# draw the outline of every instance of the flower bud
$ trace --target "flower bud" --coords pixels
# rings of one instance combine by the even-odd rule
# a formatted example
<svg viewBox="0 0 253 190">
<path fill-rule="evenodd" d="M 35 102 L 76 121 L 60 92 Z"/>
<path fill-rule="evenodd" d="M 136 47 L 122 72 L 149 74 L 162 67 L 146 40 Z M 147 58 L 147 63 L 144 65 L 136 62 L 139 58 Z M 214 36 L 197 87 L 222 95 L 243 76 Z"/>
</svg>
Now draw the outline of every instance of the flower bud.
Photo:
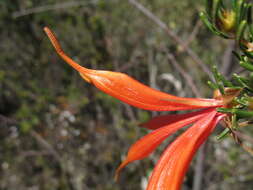
<svg viewBox="0 0 253 190">
<path fill-rule="evenodd" d="M 217 25 L 220 30 L 227 33 L 233 33 L 235 32 L 236 20 L 236 15 L 234 11 L 230 10 L 225 10 L 221 12 L 221 14 L 217 20 Z"/>
</svg>

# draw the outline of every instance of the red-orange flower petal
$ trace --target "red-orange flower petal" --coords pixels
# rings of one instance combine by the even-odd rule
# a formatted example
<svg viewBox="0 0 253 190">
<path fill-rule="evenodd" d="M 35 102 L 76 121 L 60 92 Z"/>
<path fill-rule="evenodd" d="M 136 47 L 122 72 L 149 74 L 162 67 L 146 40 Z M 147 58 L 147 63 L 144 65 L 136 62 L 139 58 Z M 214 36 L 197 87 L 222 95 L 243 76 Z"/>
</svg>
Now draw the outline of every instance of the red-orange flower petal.
<svg viewBox="0 0 253 190">
<path fill-rule="evenodd" d="M 154 130 L 159 128 L 162 127 L 173 124 L 173 123 L 180 122 L 180 121 L 190 117 L 194 117 L 199 118 L 205 113 L 210 112 L 211 107 L 210 109 L 204 109 L 197 111 L 184 114 L 172 114 L 157 116 L 144 123 L 140 124 L 140 126 L 149 129 Z"/>
<path fill-rule="evenodd" d="M 158 91 L 147 86 L 142 84 L 134 79 L 123 73 L 107 71 L 87 69 L 79 65 L 66 55 L 63 51 L 58 42 L 56 38 L 49 28 L 45 27 L 44 29 L 46 33 L 50 39 L 58 54 L 69 64 L 78 71 L 83 78 L 89 82 L 93 84 L 99 89 L 112 96 L 126 103 L 139 108 L 149 110 L 165 111 L 180 110 L 184 110 L 202 108 L 212 107 L 219 106 L 222 102 L 218 100 L 212 99 L 186 98 L 178 97 Z"/>
<path fill-rule="evenodd" d="M 200 146 L 207 138 L 213 130 L 216 125 L 218 121 L 222 119 L 224 115 L 219 116 L 215 116 L 217 112 L 213 111 L 205 116 L 186 131 L 181 135 L 171 144 L 169 146 L 164 152 L 157 164 L 153 172 L 148 185 L 147 190 L 179 190 L 181 186 L 184 176 L 194 155 L 194 154 Z"/>
<path fill-rule="evenodd" d="M 196 115 L 197 114 L 189 115 L 186 119 L 186 117 L 181 119 L 176 122 L 170 124 L 155 130 L 140 139 L 134 144 L 131 146 L 128 152 L 127 157 L 121 164 L 118 168 L 116 172 L 115 178 L 117 179 L 119 175 L 119 173 L 125 166 L 134 161 L 143 159 L 153 152 L 166 138 L 175 132 L 179 129 L 192 123 L 209 113 L 213 111 L 213 109 L 208 109 L 210 110 L 204 110 Z"/>
</svg>

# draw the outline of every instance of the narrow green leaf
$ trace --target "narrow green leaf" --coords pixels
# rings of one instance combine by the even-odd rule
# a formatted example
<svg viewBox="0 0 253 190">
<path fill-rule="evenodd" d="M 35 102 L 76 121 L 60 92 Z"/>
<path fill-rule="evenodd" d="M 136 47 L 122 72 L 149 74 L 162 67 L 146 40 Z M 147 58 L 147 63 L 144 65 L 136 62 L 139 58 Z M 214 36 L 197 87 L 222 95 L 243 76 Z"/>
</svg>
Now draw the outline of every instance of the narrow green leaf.
<svg viewBox="0 0 253 190">
<path fill-rule="evenodd" d="M 238 109 L 234 108 L 231 109 L 227 108 L 217 108 L 217 111 L 223 113 L 227 113 L 236 114 L 239 120 L 239 118 L 253 118 L 253 111 L 243 110 Z"/>
<path fill-rule="evenodd" d="M 215 90 L 218 89 L 218 86 L 214 83 L 210 81 L 207 82 L 207 83 L 211 88 Z"/>
<path fill-rule="evenodd" d="M 243 0 L 237 0 L 236 3 L 235 11 L 236 13 L 236 26 L 238 29 L 241 19 L 240 21 L 241 17 L 241 11 L 243 4 Z"/>
<path fill-rule="evenodd" d="M 205 3 L 205 9 L 207 14 L 211 19 L 213 4 L 213 0 L 206 0 Z"/>
<path fill-rule="evenodd" d="M 241 66 L 248 70 L 253 72 L 253 64 L 252 64 L 248 62 L 239 61 L 241 62 L 239 62 L 240 66 Z"/>
<path fill-rule="evenodd" d="M 225 128 L 220 134 L 215 137 L 217 138 L 215 139 L 220 140 L 227 136 L 227 134 L 231 133 L 230 132 L 230 129 L 229 128 Z"/>
<path fill-rule="evenodd" d="M 237 0 L 231 0 L 233 10 L 234 9 L 235 11 L 236 7 Z"/>
<path fill-rule="evenodd" d="M 222 80 L 221 81 L 220 73 L 218 71 L 216 66 L 213 66 L 212 69 L 213 74 L 215 79 L 215 81 L 217 85 L 219 90 L 220 90 L 221 94 L 225 94 L 225 92 Z"/>
<path fill-rule="evenodd" d="M 244 50 L 244 54 L 248 57 L 252 59 L 253 59 L 253 52 L 250 52 L 244 49 L 242 50 Z"/>
<path fill-rule="evenodd" d="M 232 115 L 232 129 L 235 130 L 238 128 L 237 115 Z"/>
<path fill-rule="evenodd" d="M 241 98 L 235 98 L 234 101 L 238 103 L 242 106 L 244 107 L 248 106 L 248 101 Z"/>
<path fill-rule="evenodd" d="M 219 9 L 220 11 L 221 0 L 213 0 L 213 8 L 211 20 L 214 22 L 216 22 L 216 20 L 218 15 Z"/>
<path fill-rule="evenodd" d="M 238 60 L 241 60 L 242 59 L 240 54 L 234 51 L 231 52 L 236 56 Z"/>
<path fill-rule="evenodd" d="M 199 15 L 200 17 L 200 18 L 202 21 L 207 27 L 210 31 L 217 35 L 226 39 L 229 39 L 230 37 L 224 33 L 218 30 L 214 25 L 214 24 L 211 23 L 206 13 L 202 12 L 201 11 Z"/>
<path fill-rule="evenodd" d="M 237 28 L 236 35 L 236 40 L 238 44 L 239 44 L 243 37 L 244 32 L 247 26 L 247 22 L 248 21 L 244 20 L 243 21 L 242 20 Z"/>
<path fill-rule="evenodd" d="M 218 73 L 218 76 L 219 78 L 222 82 L 225 87 L 234 87 L 234 86 L 231 82 L 226 79 L 225 78 L 221 73 Z"/>
<path fill-rule="evenodd" d="M 240 76 L 236 74 L 233 74 L 233 78 L 237 81 L 237 83 L 243 87 L 243 88 L 247 88 L 247 86 Z"/>
</svg>

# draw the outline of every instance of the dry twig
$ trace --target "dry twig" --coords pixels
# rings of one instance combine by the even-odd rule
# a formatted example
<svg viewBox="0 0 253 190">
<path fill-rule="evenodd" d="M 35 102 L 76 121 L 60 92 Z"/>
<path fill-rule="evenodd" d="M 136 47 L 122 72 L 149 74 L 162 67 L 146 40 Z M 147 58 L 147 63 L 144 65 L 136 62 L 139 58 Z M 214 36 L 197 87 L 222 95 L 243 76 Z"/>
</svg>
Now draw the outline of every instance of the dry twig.
<svg viewBox="0 0 253 190">
<path fill-rule="evenodd" d="M 198 20 L 193 29 L 191 33 L 187 39 L 184 43 L 184 45 L 183 45 L 181 50 L 179 51 L 185 51 L 186 47 L 187 49 L 189 45 L 196 37 L 202 24 L 201 20 Z"/>
<path fill-rule="evenodd" d="M 167 25 L 163 22 L 156 16 L 150 11 L 141 4 L 135 0 L 127 0 L 146 16 L 156 24 L 162 29 L 177 43 L 181 46 L 184 47 L 185 42 L 180 38 L 170 29 L 169 29 Z M 206 73 L 207 73 L 209 77 L 213 79 L 213 77 L 211 72 L 209 69 L 193 51 L 189 47 L 185 47 L 185 50 L 188 54 L 193 60 L 194 62 L 198 64 L 201 69 Z"/>
<path fill-rule="evenodd" d="M 220 70 L 222 74 L 226 75 L 224 76 L 229 76 L 229 75 L 231 72 L 231 68 L 233 64 L 232 59 L 232 52 L 234 49 L 235 43 L 236 42 L 232 41 L 230 42 L 229 42 L 227 47 L 224 53 L 224 55 L 222 59 L 222 62 Z"/>
<path fill-rule="evenodd" d="M 32 14 L 39 13 L 47 11 L 61 9 L 65 9 L 70 7 L 83 6 L 93 3 L 97 3 L 99 1 L 97 0 L 89 1 L 89 2 L 81 0 L 82 1 L 70 1 L 56 4 L 52 5 L 46 5 L 32 8 L 18 11 L 14 12 L 12 15 L 13 18 L 16 18 Z"/>
<path fill-rule="evenodd" d="M 61 161 L 61 157 L 57 152 L 52 146 L 53 145 L 51 145 L 36 132 L 35 131 L 31 131 L 31 136 L 35 138 L 40 145 L 50 152 L 59 163 L 63 162 Z"/>
<path fill-rule="evenodd" d="M 199 91 L 194 83 L 194 81 L 192 77 L 182 68 L 175 58 L 175 56 L 173 54 L 169 53 L 167 53 L 168 58 L 173 65 L 184 78 L 186 82 L 192 91 L 195 96 L 200 97 L 201 97 L 200 91 Z"/>
</svg>

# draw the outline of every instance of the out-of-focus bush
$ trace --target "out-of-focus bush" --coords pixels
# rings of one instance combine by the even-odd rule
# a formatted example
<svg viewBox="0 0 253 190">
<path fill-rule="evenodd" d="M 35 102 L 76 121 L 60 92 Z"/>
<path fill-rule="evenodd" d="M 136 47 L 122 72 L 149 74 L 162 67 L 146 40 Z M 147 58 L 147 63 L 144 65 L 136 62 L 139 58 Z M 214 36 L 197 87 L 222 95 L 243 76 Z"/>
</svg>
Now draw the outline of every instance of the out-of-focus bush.
<svg viewBox="0 0 253 190">
<path fill-rule="evenodd" d="M 1 8 L 0 17 L 1 34 L 0 53 L 0 155 L 0 189 L 36 190 L 43 189 L 67 189 L 82 190 L 86 189 L 107 190 L 133 190 L 142 188 L 160 154 L 159 150 L 148 159 L 129 166 L 124 171 L 118 183 L 113 182 L 114 172 L 131 143 L 148 131 L 138 128 L 138 124 L 157 114 L 130 107 L 100 92 L 82 80 L 77 73 L 61 60 L 57 56 L 43 32 L 43 27 L 47 26 L 54 30 L 67 53 L 80 64 L 90 68 L 97 68 L 125 72 L 143 82 L 156 88 L 177 95 L 194 96 L 182 77 L 175 69 L 168 60 L 166 52 L 173 53 L 184 69 L 192 76 L 203 95 L 210 96 L 210 91 L 206 86 L 207 76 L 180 46 L 167 36 L 165 32 L 127 1 L 118 0 L 82 1 L 79 6 L 71 6 L 60 9 L 47 10 L 23 16 L 16 16 L 22 11 L 27 11 L 35 7 L 43 7 L 63 4 L 75 1 L 39 0 L 13 1 L 3 0 L 0 3 Z M 185 0 L 178 1 L 168 0 L 141 0 L 143 4 L 163 21 L 179 36 L 187 43 L 193 31 L 197 31 L 188 45 L 207 65 L 213 62 L 219 62 L 224 74 L 228 75 L 232 71 L 237 69 L 232 60 L 227 61 L 231 55 L 231 44 L 211 35 L 206 28 L 199 24 L 198 12 L 203 9 L 203 2 L 199 0 L 195 1 Z M 249 155 L 233 145 L 232 141 L 228 139 L 219 144 L 211 137 L 212 145 L 208 146 L 206 159 L 204 183 L 205 189 L 213 190 L 224 189 L 236 190 L 240 188 L 249 189 L 253 186 L 251 170 L 253 162 Z M 161 74 L 168 74 L 178 83 L 180 88 L 176 88 L 170 81 L 161 79 Z M 190 189 L 192 184 L 193 168 L 186 177 L 186 185 Z"/>
</svg>

